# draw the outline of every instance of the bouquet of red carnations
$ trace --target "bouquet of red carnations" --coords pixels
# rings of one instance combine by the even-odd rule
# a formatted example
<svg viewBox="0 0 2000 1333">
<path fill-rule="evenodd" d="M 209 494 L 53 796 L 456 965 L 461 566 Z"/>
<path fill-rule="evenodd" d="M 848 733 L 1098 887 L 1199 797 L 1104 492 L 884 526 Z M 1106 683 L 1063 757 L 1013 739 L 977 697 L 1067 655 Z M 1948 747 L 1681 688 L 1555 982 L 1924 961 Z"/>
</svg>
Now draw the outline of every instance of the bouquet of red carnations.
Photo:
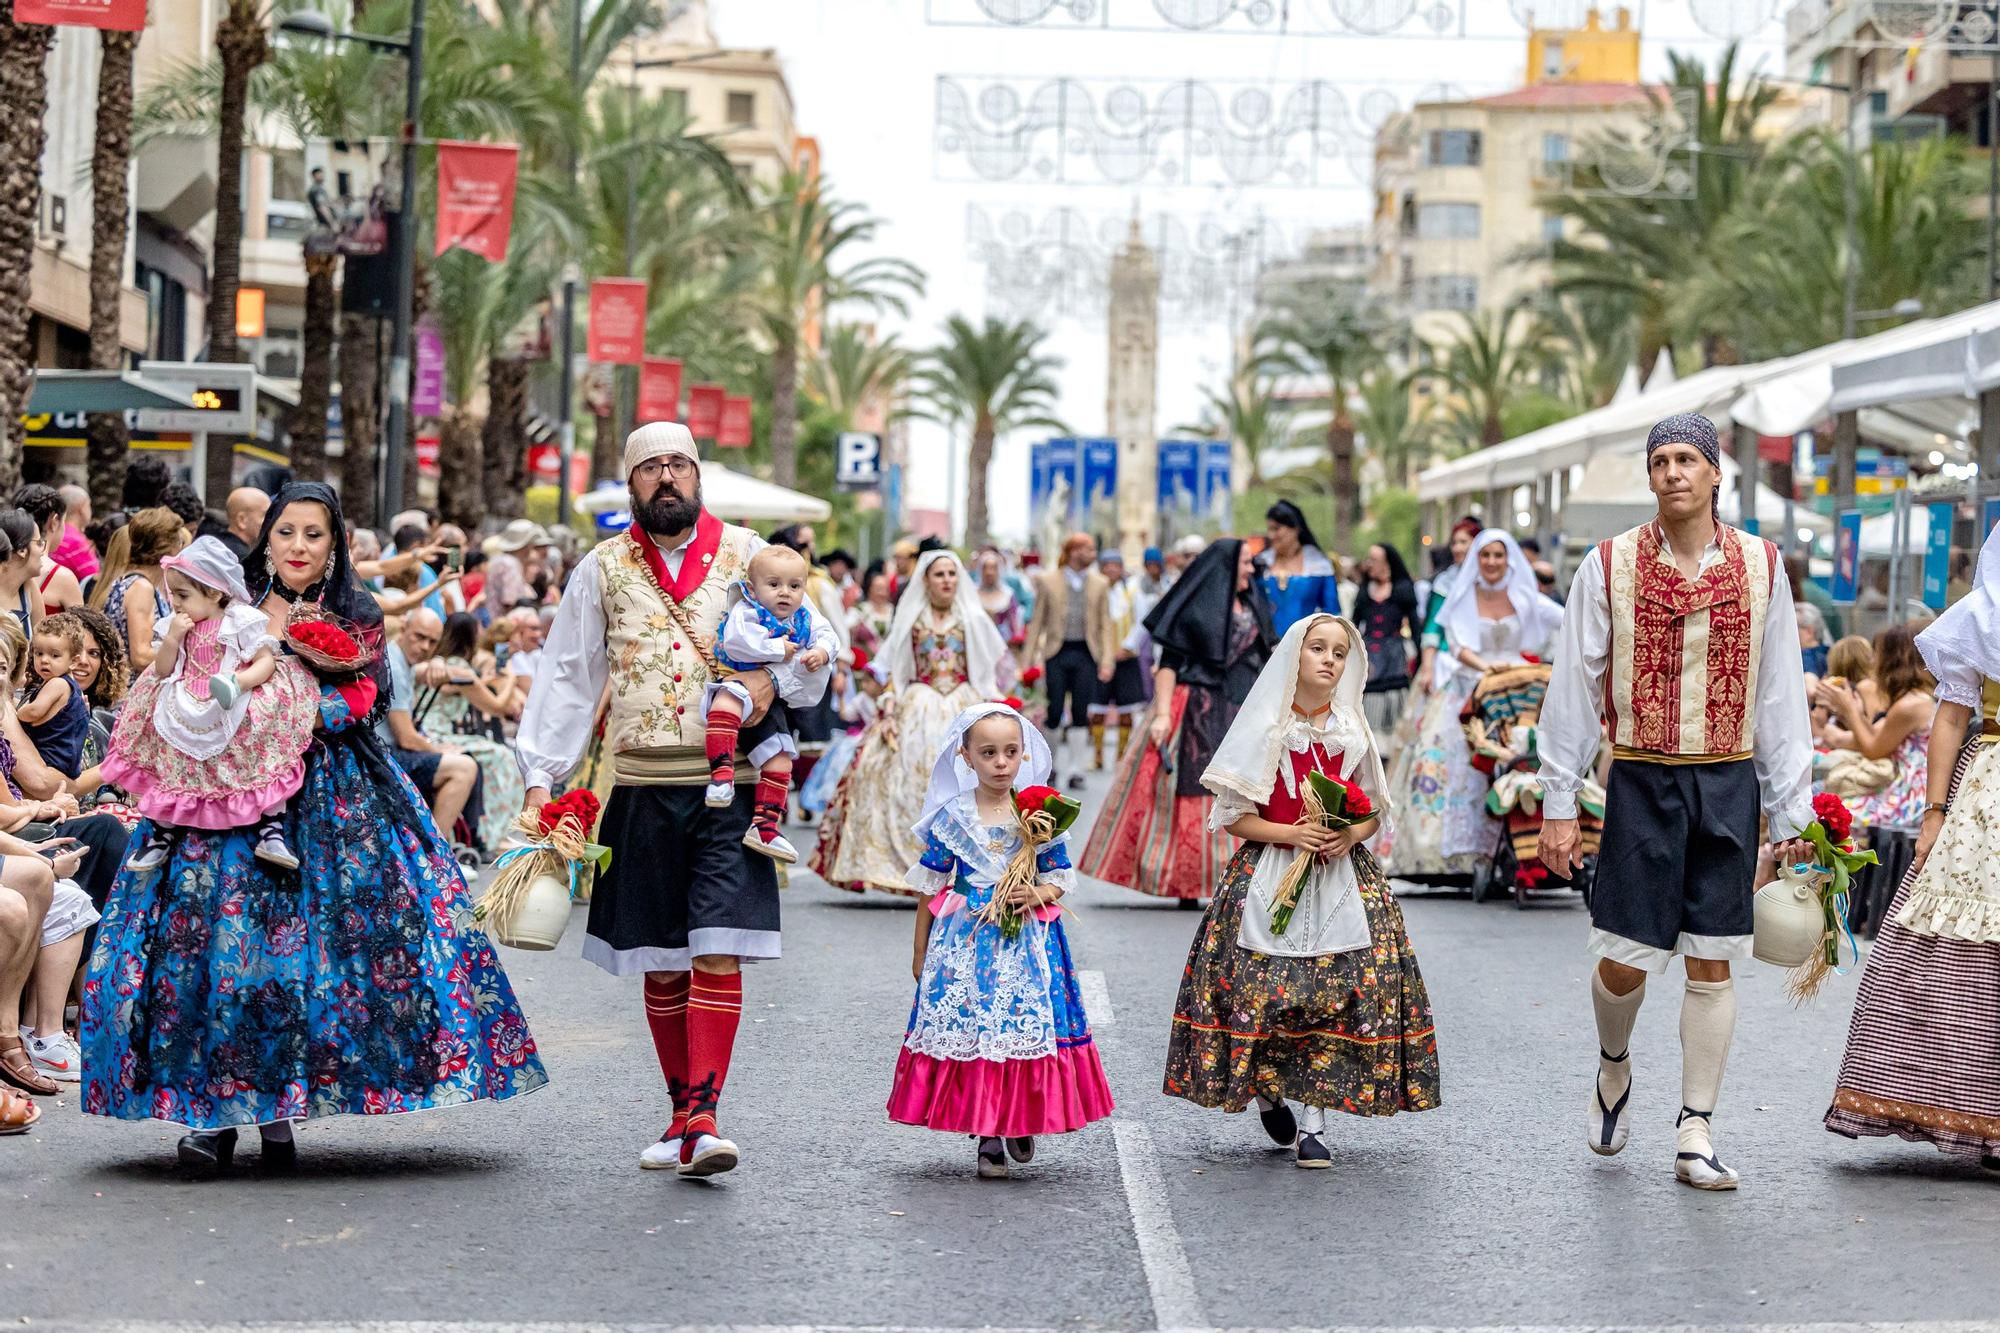
<svg viewBox="0 0 2000 1333">
<path fill-rule="evenodd" d="M 475 908 L 475 918 L 489 923 L 497 940 L 513 948 L 550 949 L 559 941 L 578 891 L 579 875 L 585 865 L 594 862 L 600 869 L 608 865 L 611 850 L 590 840 L 600 812 L 598 798 L 587 789 L 576 789 L 546 803 L 537 811 L 521 813 L 514 826 L 528 841 L 503 853 L 495 864 L 494 883 Z"/>
<path fill-rule="evenodd" d="M 1794 971 L 1787 991 L 1796 1002 L 1811 999 L 1838 966 L 1840 936 L 1844 930 L 1848 903 L 1847 892 L 1853 876 L 1862 866 L 1879 864 L 1879 857 L 1873 849 L 1857 849 L 1852 838 L 1853 814 L 1838 796 L 1824 791 L 1814 796 L 1812 804 L 1816 819 L 1799 836 L 1815 847 L 1815 862 L 1821 872 L 1818 891 L 1825 924 L 1821 950 L 1804 966 Z"/>
<path fill-rule="evenodd" d="M 1011 940 L 1018 936 L 1024 924 L 1021 914 L 1005 901 L 1015 889 L 1040 882 L 1037 860 L 1038 850 L 1069 830 L 1081 813 L 1080 803 L 1047 786 L 1031 786 L 1012 793 L 1012 801 L 1024 845 L 1011 858 L 980 918 L 998 926 L 1003 939 Z"/>
<path fill-rule="evenodd" d="M 1039 722 L 1046 710 L 1046 689 L 1043 683 L 1045 676 L 1044 667 L 1030 666 L 1018 672 L 1017 685 L 1021 701 L 1016 709 L 1031 721 Z"/>
<path fill-rule="evenodd" d="M 285 642 L 295 655 L 319 672 L 334 676 L 359 675 L 374 659 L 379 632 L 367 630 L 316 605 L 301 604 L 293 611 L 284 629 Z"/>
<path fill-rule="evenodd" d="M 1372 802 L 1358 784 L 1342 778 L 1313 771 L 1307 774 L 1300 815 L 1295 822 L 1301 826 L 1319 825 L 1331 829 L 1352 827 L 1373 817 Z M 1290 925 L 1308 876 L 1318 858 L 1301 852 L 1284 874 L 1274 895 L 1271 927 L 1274 934 L 1282 936 Z"/>
</svg>

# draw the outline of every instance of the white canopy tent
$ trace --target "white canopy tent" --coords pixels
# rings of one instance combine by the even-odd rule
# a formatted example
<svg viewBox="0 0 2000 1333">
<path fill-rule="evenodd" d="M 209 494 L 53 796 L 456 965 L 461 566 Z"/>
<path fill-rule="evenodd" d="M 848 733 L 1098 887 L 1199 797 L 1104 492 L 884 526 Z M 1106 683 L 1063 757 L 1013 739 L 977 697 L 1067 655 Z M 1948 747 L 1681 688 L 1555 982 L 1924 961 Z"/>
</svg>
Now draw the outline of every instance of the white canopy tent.
<svg viewBox="0 0 2000 1333">
<path fill-rule="evenodd" d="M 1582 477 L 1565 501 L 1564 533 L 1571 541 L 1592 542 L 1615 535 L 1650 519 L 1658 510 L 1647 484 L 1644 464 L 1636 454 L 1606 451 L 1585 464 Z M 1760 531 L 1774 538 L 1782 530 L 1787 511 L 1783 496 L 1761 483 L 1757 488 L 1757 517 Z M 1737 465 L 1732 457 L 1725 454 L 1722 460 L 1721 517 L 1725 523 L 1741 523 Z M 1819 536 L 1831 532 L 1831 519 L 1795 505 L 1792 519 L 1799 529 Z"/>
<path fill-rule="evenodd" d="M 1658 392 L 1649 391 L 1627 401 L 1613 403 L 1425 471 L 1418 478 L 1418 498 L 1429 501 L 1530 484 L 1538 478 L 1588 461 L 1599 452 L 1640 448 L 1653 424 L 1663 417 L 1683 412 L 1714 413 L 1734 398 L 1744 377 L 1756 367 L 1709 367 Z"/>
<path fill-rule="evenodd" d="M 1829 408 L 1835 412 L 1912 403 L 1925 400 L 1966 400 L 2000 384 L 2000 302 L 1990 302 L 1940 319 L 1907 326 L 1892 332 L 1906 336 L 1868 349 L 1867 355 L 1845 358 L 1830 371 Z"/>
<path fill-rule="evenodd" d="M 831 516 L 831 507 L 826 501 L 743 474 L 709 460 L 701 463 L 701 487 L 704 506 L 719 518 L 756 523 L 822 522 Z M 626 488 L 618 486 L 587 492 L 574 498 L 576 512 L 593 517 L 627 510 L 630 499 Z"/>
</svg>

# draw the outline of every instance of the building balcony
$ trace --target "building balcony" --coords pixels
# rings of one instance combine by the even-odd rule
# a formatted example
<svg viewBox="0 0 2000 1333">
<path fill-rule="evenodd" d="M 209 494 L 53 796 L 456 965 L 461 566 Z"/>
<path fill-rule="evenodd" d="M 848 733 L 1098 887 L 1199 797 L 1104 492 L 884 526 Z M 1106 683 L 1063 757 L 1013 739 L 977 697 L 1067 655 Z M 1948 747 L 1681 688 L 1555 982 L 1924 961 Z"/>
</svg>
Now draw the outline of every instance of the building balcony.
<svg viewBox="0 0 2000 1333">
<path fill-rule="evenodd" d="M 1885 112 L 1891 119 L 1911 115 L 1938 115 L 1954 121 L 1969 109 L 1976 108 L 1985 97 L 1992 81 L 1992 64 L 1987 56 L 1954 51 L 1940 42 L 1919 47 L 1914 61 L 1906 65 L 1899 62 L 1882 85 L 1886 98 Z"/>
<path fill-rule="evenodd" d="M 166 135 L 151 142 L 136 155 L 134 202 L 137 212 L 150 215 L 172 230 L 189 234 L 214 212 L 218 148 L 213 140 L 192 136 Z"/>
<path fill-rule="evenodd" d="M 291 304 L 302 302 L 306 281 L 302 249 L 298 240 L 287 238 L 245 238 L 242 243 L 241 285 L 265 289 L 273 302 L 284 300 Z"/>
</svg>

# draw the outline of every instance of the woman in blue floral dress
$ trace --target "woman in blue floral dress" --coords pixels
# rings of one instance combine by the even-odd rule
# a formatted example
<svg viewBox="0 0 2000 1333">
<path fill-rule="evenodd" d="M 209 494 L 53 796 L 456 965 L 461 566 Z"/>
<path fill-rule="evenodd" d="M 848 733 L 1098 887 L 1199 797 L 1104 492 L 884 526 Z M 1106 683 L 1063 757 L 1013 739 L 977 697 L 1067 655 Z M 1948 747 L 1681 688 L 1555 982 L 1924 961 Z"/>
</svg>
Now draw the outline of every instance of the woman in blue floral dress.
<svg viewBox="0 0 2000 1333">
<path fill-rule="evenodd" d="M 379 658 L 367 675 L 322 683 L 319 726 L 285 830 L 302 863 L 290 872 L 257 860 L 251 830 L 186 831 L 158 870 L 123 873 L 111 894 L 85 983 L 82 1022 L 84 1112 L 113 1118 L 170 1121 L 190 1128 L 177 1149 L 184 1168 L 202 1175 L 228 1165 L 239 1127 L 259 1127 L 265 1169 L 285 1169 L 295 1162 L 292 1121 L 338 1114 L 386 1114 L 512 1097 L 547 1083 L 536 1047 L 488 938 L 476 926 L 459 867 L 415 790 L 376 740 L 369 716 L 386 701 Z M 244 572 L 278 633 L 295 605 L 316 603 L 379 639 L 380 611 L 353 577 L 339 504 L 330 487 L 300 482 L 280 491 Z"/>
</svg>

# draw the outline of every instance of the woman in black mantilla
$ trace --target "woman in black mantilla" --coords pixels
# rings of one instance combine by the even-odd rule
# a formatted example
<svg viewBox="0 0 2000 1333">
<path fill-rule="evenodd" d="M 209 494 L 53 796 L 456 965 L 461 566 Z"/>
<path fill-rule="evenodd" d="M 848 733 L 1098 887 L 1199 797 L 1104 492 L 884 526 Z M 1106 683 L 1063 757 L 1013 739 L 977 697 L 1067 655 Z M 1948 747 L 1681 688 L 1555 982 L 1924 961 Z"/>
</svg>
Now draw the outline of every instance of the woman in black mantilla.
<svg viewBox="0 0 2000 1333">
<path fill-rule="evenodd" d="M 1192 562 L 1144 622 L 1159 655 L 1148 744 L 1129 749 L 1113 782 L 1111 799 L 1096 821 L 1078 867 L 1082 874 L 1194 906 L 1213 890 L 1231 853 L 1228 835 L 1208 827 L 1212 796 L 1200 783 L 1201 776 L 1276 644 L 1271 611 L 1245 542 L 1231 538 L 1213 542 Z"/>
<path fill-rule="evenodd" d="M 286 816 L 286 835 L 302 862 L 296 871 L 278 869 L 254 856 L 255 830 L 184 831 L 162 867 L 121 873 L 103 917 L 82 1000 L 83 1106 L 86 1114 L 184 1125 L 178 1153 L 185 1168 L 205 1175 L 229 1164 L 239 1128 L 259 1127 L 266 1170 L 293 1162 L 292 1121 L 337 1114 L 387 1114 L 515 1096 L 547 1082 L 532 1038 L 489 941 L 474 923 L 460 869 L 426 808 L 368 724 L 384 702 L 380 611 L 352 576 L 338 500 L 324 484 L 297 483 L 280 490 L 245 565 L 246 580 L 279 636 L 297 608 L 315 606 L 346 621 L 376 656 L 365 671 L 321 675 L 320 724 L 305 755 L 305 779 Z"/>
</svg>

